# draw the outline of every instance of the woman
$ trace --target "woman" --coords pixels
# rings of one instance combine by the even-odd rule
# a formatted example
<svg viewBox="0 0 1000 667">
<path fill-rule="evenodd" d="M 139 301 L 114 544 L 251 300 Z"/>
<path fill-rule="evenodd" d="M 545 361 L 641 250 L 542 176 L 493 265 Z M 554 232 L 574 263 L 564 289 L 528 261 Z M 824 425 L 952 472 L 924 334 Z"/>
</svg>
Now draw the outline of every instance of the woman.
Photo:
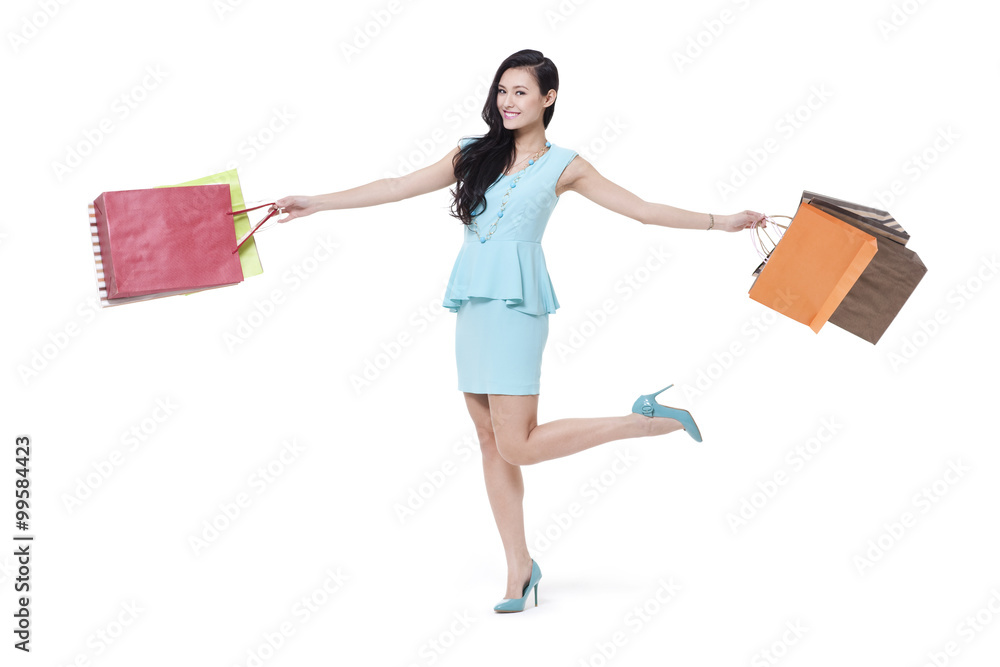
<svg viewBox="0 0 1000 667">
<path fill-rule="evenodd" d="M 532 589 L 537 607 L 537 584 L 542 574 L 527 550 L 522 509 L 523 480 L 519 466 L 566 456 L 610 441 L 663 434 L 684 429 L 699 442 L 702 438 L 689 412 L 657 404 L 654 394 L 640 396 L 626 416 L 561 419 L 542 424 L 536 422 L 541 358 L 548 331 L 548 315 L 559 307 L 546 267 L 540 243 L 548 218 L 562 193 L 572 190 L 608 209 L 648 224 L 687 229 L 739 231 L 764 217 L 753 211 L 721 216 L 691 212 L 643 200 L 600 175 L 589 162 L 572 151 L 546 142 L 545 131 L 552 117 L 558 90 L 558 72 L 551 60 L 534 50 L 522 50 L 502 61 L 481 115 L 490 128 L 481 138 L 463 140 L 438 162 L 402 177 L 382 179 L 352 189 L 319 196 L 291 196 L 276 201 L 286 214 L 281 223 L 320 211 L 370 206 L 402 200 L 453 185 L 452 214 L 465 224 L 464 240 L 445 292 L 443 305 L 456 313 L 456 356 L 459 383 L 480 440 L 487 493 L 506 554 L 508 569 L 506 597 L 493 608 L 497 611 L 522 611 Z"/>
</svg>

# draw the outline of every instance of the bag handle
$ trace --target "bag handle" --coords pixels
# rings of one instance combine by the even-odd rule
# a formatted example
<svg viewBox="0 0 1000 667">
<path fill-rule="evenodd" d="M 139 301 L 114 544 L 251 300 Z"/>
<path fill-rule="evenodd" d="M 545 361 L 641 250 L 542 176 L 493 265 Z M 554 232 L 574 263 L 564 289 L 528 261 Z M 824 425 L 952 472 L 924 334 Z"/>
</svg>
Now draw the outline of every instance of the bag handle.
<svg viewBox="0 0 1000 667">
<path fill-rule="evenodd" d="M 283 208 L 277 207 L 276 202 L 271 202 L 238 211 L 231 211 L 226 214 L 233 216 L 262 208 L 268 206 L 272 207 L 266 216 L 251 230 L 239 241 L 232 254 L 235 254 L 244 243 L 268 220 L 272 217 L 283 212 Z"/>
<path fill-rule="evenodd" d="M 784 215 L 775 215 L 773 216 L 765 215 L 761 220 L 752 222 L 750 226 L 751 232 L 751 239 L 758 254 L 764 261 L 765 263 L 782 237 L 784 232 L 789 226 L 774 222 L 773 218 L 786 218 L 791 221 L 794 218 Z M 768 222 L 781 231 L 777 231 L 777 241 L 773 239 L 763 228 Z M 771 249 L 765 252 L 764 237 L 771 243 Z"/>
</svg>

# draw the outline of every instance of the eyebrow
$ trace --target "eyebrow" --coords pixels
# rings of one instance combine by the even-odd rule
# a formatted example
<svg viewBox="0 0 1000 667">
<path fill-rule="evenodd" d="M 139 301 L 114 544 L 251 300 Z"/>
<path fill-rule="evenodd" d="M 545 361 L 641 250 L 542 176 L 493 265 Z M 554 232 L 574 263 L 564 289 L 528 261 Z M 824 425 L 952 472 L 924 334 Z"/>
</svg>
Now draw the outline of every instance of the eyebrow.
<svg viewBox="0 0 1000 667">
<path fill-rule="evenodd" d="M 520 85 L 516 85 L 509 88 L 523 88 L 527 90 L 526 86 Z M 499 87 L 507 87 L 500 84 L 498 84 Z"/>
</svg>

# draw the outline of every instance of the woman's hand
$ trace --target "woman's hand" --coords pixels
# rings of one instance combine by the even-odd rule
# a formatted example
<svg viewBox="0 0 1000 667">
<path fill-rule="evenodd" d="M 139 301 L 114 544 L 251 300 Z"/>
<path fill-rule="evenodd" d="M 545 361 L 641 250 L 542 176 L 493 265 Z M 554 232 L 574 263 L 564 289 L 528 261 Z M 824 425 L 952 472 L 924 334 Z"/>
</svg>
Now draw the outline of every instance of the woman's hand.
<svg viewBox="0 0 1000 667">
<path fill-rule="evenodd" d="M 279 223 L 283 223 L 293 219 L 307 216 L 320 210 L 318 202 L 316 197 L 306 196 L 290 196 L 276 200 L 276 206 L 288 215 L 278 220 Z"/>
<path fill-rule="evenodd" d="M 761 221 L 766 217 L 762 214 L 751 210 L 746 210 L 736 214 L 721 216 L 716 216 L 716 223 L 713 229 L 719 229 L 723 231 L 734 232 L 741 231 L 748 228 L 754 221 Z M 760 226 L 766 226 L 766 221 L 763 221 Z"/>
</svg>

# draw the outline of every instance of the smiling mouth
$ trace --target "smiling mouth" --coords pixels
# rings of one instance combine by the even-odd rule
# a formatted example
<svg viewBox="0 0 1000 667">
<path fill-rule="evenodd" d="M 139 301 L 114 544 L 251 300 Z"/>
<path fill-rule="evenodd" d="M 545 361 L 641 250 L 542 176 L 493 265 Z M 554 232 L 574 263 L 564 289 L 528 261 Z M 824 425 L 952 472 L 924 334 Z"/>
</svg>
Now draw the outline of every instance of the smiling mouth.
<svg viewBox="0 0 1000 667">
<path fill-rule="evenodd" d="M 517 116 L 521 112 L 512 112 L 504 111 L 502 112 L 506 118 L 513 118 Z"/>
</svg>

